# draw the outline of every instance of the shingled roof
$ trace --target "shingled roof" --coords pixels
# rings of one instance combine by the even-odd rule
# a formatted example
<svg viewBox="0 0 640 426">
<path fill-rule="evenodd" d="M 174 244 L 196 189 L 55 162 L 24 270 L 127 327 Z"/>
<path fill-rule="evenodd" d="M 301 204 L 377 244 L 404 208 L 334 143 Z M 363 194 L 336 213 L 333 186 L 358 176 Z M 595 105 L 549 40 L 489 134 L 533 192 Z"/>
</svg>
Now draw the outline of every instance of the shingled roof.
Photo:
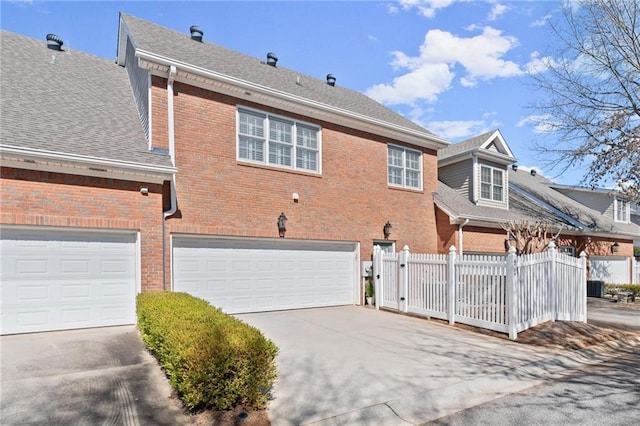
<svg viewBox="0 0 640 426">
<path fill-rule="evenodd" d="M 206 40 L 206 34 L 202 43 L 192 40 L 189 33 L 176 31 L 121 12 L 121 21 L 118 63 L 124 66 L 126 42 L 123 32 L 129 34 L 137 51 L 149 52 L 177 63 L 185 64 L 204 71 L 209 71 L 238 80 L 251 83 L 287 95 L 371 118 L 395 126 L 416 132 L 444 146 L 448 143 L 422 127 L 380 104 L 362 93 L 339 85 L 331 86 L 325 80 L 303 74 L 297 71 L 278 65 L 274 67 L 266 64 L 263 59 L 258 59 L 217 45 Z"/>
<path fill-rule="evenodd" d="M 49 50 L 43 36 L 43 41 L 3 31 L 0 38 L 2 71 L 0 75 L 1 96 L 0 101 L 0 145 L 4 149 L 25 149 L 31 152 L 42 152 L 72 156 L 76 159 L 88 158 L 119 162 L 134 168 L 139 166 L 148 169 L 169 171 L 172 167 L 169 156 L 150 153 L 136 108 L 126 70 L 109 60 L 77 51 L 68 50 L 60 51 Z"/>
</svg>

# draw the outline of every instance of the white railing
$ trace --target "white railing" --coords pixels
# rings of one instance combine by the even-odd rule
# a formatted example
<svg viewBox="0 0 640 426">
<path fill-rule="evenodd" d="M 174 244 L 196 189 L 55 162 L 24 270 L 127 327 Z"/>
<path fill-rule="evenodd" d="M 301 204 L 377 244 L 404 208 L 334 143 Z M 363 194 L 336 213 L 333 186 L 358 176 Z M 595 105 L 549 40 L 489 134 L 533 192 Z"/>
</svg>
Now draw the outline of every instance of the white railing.
<svg viewBox="0 0 640 426">
<path fill-rule="evenodd" d="M 374 276 L 376 297 L 379 301 L 377 308 L 384 308 L 448 320 L 450 324 L 458 322 L 506 333 L 513 339 L 522 331 L 546 321 L 555 320 L 586 321 L 586 256 L 583 252 L 579 259 L 558 253 L 553 242 L 546 252 L 516 257 L 515 249 L 511 249 L 507 256 L 456 256 L 455 247 L 451 247 L 449 255 L 413 254 L 406 245 L 401 253 L 390 254 L 378 249 L 374 250 Z"/>
</svg>

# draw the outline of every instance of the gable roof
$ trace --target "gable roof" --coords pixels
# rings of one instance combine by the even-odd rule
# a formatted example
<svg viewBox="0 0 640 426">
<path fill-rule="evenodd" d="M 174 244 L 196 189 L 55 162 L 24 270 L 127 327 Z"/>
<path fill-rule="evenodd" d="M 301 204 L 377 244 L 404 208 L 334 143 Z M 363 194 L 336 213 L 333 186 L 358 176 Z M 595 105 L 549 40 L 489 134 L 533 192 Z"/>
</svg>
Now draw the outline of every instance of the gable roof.
<svg viewBox="0 0 640 426">
<path fill-rule="evenodd" d="M 457 191 L 439 180 L 437 190 L 433 195 L 435 204 L 455 221 L 461 222 L 468 219 L 476 225 L 499 228 L 498 224 L 521 220 L 537 221 L 542 220 L 547 222 L 557 229 L 562 228 L 569 231 L 578 231 L 577 227 L 572 223 L 555 214 L 551 210 L 543 208 L 533 200 L 516 191 L 509 191 L 509 210 L 495 207 L 476 205 Z"/>
<path fill-rule="evenodd" d="M 469 155 L 477 155 L 504 164 L 510 164 L 517 161 L 503 137 L 500 131 L 496 129 L 471 138 L 458 143 L 447 146 L 438 150 L 438 161 L 440 165 L 453 163 L 460 160 L 468 158 Z"/>
<path fill-rule="evenodd" d="M 111 166 L 150 173 L 168 174 L 174 170 L 168 156 L 151 153 L 138 116 L 126 71 L 109 60 L 77 51 L 55 51 L 47 48 L 46 42 L 8 32 L 3 30 L 0 37 L 2 69 L 0 80 L 2 95 L 0 102 L 0 146 L 3 159 L 43 158 L 50 162 L 71 162 L 77 165 L 81 163 L 99 165 L 106 170 Z"/>
<path fill-rule="evenodd" d="M 558 210 L 559 214 L 568 216 L 572 221 L 576 221 L 582 224 L 586 233 L 596 233 L 628 236 L 636 238 L 640 235 L 640 226 L 633 223 L 628 224 L 616 222 L 611 218 L 605 214 L 590 208 L 552 188 L 552 181 L 539 174 L 534 176 L 530 173 L 520 171 L 511 173 L 509 175 L 510 184 L 517 187 L 524 192 L 535 199 L 541 204 L 547 204 Z"/>
<path fill-rule="evenodd" d="M 277 98 L 278 102 L 271 105 L 282 109 L 291 109 L 299 113 L 301 105 L 314 109 L 314 118 L 317 110 L 391 129 L 415 138 L 429 148 L 437 149 L 448 144 L 445 140 L 375 101 L 362 93 L 338 85 L 332 86 L 321 80 L 281 66 L 273 67 L 256 58 L 236 52 L 204 40 L 200 42 L 192 40 L 189 34 L 176 31 L 121 12 L 118 49 L 118 64 L 125 65 L 127 35 L 132 41 L 138 58 L 152 62 L 147 68 L 161 75 L 171 64 L 178 69 L 176 80 L 182 79 L 191 84 L 216 84 L 216 90 L 221 90 L 220 83 L 243 88 L 232 95 L 260 103 L 267 102 L 267 98 Z M 288 103 L 297 105 L 288 107 Z"/>
</svg>

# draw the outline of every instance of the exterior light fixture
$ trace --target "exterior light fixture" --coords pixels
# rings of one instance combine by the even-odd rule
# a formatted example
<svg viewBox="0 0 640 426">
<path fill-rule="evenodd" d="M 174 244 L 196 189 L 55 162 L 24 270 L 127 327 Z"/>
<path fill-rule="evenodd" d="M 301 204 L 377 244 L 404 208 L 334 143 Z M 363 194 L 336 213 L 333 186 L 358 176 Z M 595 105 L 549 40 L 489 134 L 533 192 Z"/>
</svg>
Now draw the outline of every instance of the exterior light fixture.
<svg viewBox="0 0 640 426">
<path fill-rule="evenodd" d="M 614 242 L 611 247 L 611 251 L 612 253 L 616 253 L 619 252 L 620 248 L 620 246 L 618 242 Z"/>
<path fill-rule="evenodd" d="M 284 213 L 285 212 L 282 212 L 279 217 L 277 222 L 278 226 L 278 229 L 280 238 L 284 238 L 285 237 L 286 229 L 286 224 L 287 218 Z"/>
<path fill-rule="evenodd" d="M 387 240 L 388 240 L 391 232 L 392 226 L 390 222 L 388 221 L 387 221 L 383 228 L 384 239 Z"/>
</svg>

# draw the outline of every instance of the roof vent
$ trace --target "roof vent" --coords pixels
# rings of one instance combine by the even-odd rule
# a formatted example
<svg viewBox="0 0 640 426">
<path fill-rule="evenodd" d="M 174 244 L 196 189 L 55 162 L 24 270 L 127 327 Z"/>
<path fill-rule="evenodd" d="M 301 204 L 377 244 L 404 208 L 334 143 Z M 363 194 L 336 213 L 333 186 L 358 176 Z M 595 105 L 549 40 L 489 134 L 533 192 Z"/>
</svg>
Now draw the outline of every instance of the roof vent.
<svg viewBox="0 0 640 426">
<path fill-rule="evenodd" d="M 530 172 L 531 176 L 536 176 L 537 173 L 535 169 L 532 169 Z"/>
<path fill-rule="evenodd" d="M 58 36 L 50 33 L 46 35 L 47 45 L 48 48 L 54 50 L 58 51 L 62 51 L 63 40 Z"/>
<path fill-rule="evenodd" d="M 275 53 L 269 52 L 267 55 L 267 64 L 271 66 L 276 67 L 276 64 L 278 60 L 278 59 Z"/>
<path fill-rule="evenodd" d="M 515 172 L 517 172 L 518 168 L 518 165 L 517 164 L 513 164 L 512 166 L 512 170 Z"/>
<path fill-rule="evenodd" d="M 198 26 L 194 25 L 190 27 L 191 39 L 195 41 L 202 42 L 203 34 L 203 32 Z"/>
<path fill-rule="evenodd" d="M 332 74 L 327 74 L 326 78 L 327 84 L 331 86 L 335 86 L 336 81 L 336 77 Z"/>
</svg>

